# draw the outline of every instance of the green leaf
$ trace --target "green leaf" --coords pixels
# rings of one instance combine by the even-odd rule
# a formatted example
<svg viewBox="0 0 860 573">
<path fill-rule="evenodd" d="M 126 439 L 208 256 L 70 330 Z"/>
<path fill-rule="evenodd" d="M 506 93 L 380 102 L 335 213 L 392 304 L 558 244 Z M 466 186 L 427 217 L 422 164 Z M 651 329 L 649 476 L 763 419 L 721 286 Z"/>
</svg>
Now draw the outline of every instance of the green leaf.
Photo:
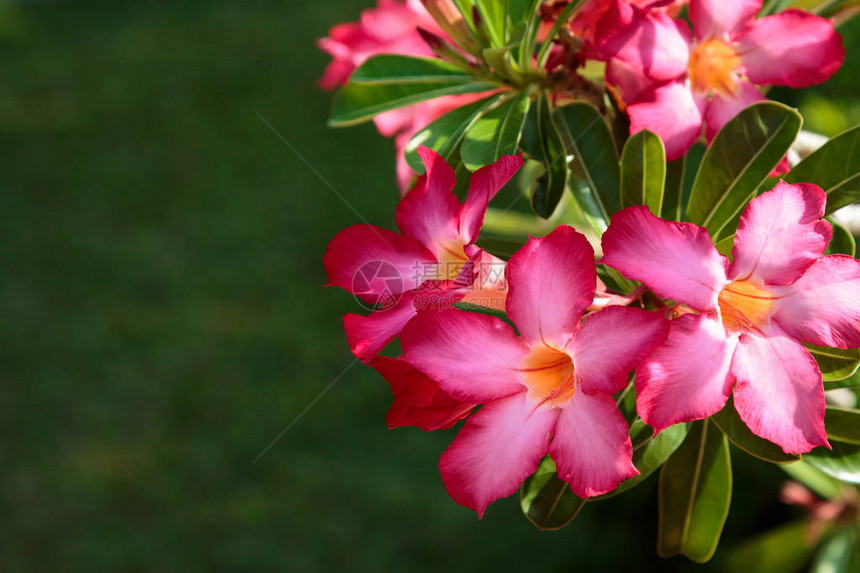
<svg viewBox="0 0 860 573">
<path fill-rule="evenodd" d="M 449 163 L 463 140 L 467 131 L 491 108 L 498 103 L 504 96 L 496 95 L 453 110 L 434 121 L 415 134 L 406 146 L 405 153 L 405 158 L 410 167 L 421 175 L 425 170 L 423 162 L 417 152 L 418 147 L 423 145 L 435 151 Z"/>
<path fill-rule="evenodd" d="M 629 138 L 624 147 L 621 160 L 621 208 L 637 205 L 646 205 L 653 215 L 660 217 L 664 200 L 664 194 L 667 168 L 665 158 L 665 150 L 662 140 L 655 134 L 647 130 L 643 130 L 636 133 Z"/>
<path fill-rule="evenodd" d="M 717 135 L 705 154 L 693 185 L 685 218 L 692 223 L 706 227 L 715 243 L 733 234 L 741 211 L 755 194 L 759 186 L 783 157 L 793 142 L 802 124 L 802 118 L 796 110 L 774 102 L 759 102 L 745 109 L 726 124 Z"/>
<path fill-rule="evenodd" d="M 855 444 L 860 444 L 860 410 L 835 407 L 836 406 L 827 406 L 825 416 L 825 426 L 828 438 L 833 440 Z"/>
<path fill-rule="evenodd" d="M 844 379 L 833 381 L 824 380 L 824 387 L 826 391 L 843 388 L 860 388 L 860 368 L 855 373 Z"/>
<path fill-rule="evenodd" d="M 543 161 L 547 171 L 537 181 L 531 197 L 532 207 L 537 214 L 544 218 L 549 218 L 555 210 L 562 196 L 567 183 L 567 178 L 569 170 L 563 142 L 550 112 L 550 104 L 544 92 L 538 98 L 536 108 L 537 143 L 539 156 L 537 158 Z"/>
<path fill-rule="evenodd" d="M 417 58 L 395 55 L 379 55 L 369 59 L 353 73 L 349 82 L 336 94 L 329 125 L 336 127 L 352 125 L 366 121 L 383 112 L 446 95 L 480 92 L 499 88 L 496 84 L 478 81 L 455 66 L 442 60 L 429 58 Z"/>
<path fill-rule="evenodd" d="M 683 217 L 683 208 L 684 202 L 683 198 L 686 156 L 668 163 L 666 167 L 666 180 L 662 211 L 662 218 L 675 221 L 681 221 Z"/>
<path fill-rule="evenodd" d="M 808 522 L 803 519 L 779 527 L 766 532 L 754 538 L 731 550 L 727 555 L 725 571 L 753 571 L 757 573 L 794 573 L 800 570 L 806 563 L 814 548 L 814 544 L 808 539 Z"/>
<path fill-rule="evenodd" d="M 583 103 L 575 103 L 558 108 L 555 113 L 567 152 L 573 156 L 577 176 L 585 180 L 589 197 L 576 196 L 577 200 L 586 214 L 596 219 L 608 222 L 611 216 L 621 208 L 620 197 L 620 167 L 615 145 L 609 129 L 600 113 L 591 105 Z"/>
<path fill-rule="evenodd" d="M 805 345 L 815 359 L 823 375 L 824 381 L 837 381 L 845 379 L 851 376 L 857 371 L 860 366 L 860 349 L 839 349 L 835 348 Z"/>
<path fill-rule="evenodd" d="M 465 136 L 461 150 L 461 156 L 466 166 L 473 171 L 497 161 L 504 155 L 517 153 L 524 123 L 531 103 L 528 93 L 520 93 L 505 100 L 495 108 L 487 112 L 470 127 Z"/>
<path fill-rule="evenodd" d="M 571 522 L 585 504 L 585 500 L 578 497 L 571 492 L 569 485 L 558 477 L 555 464 L 551 458 L 547 456 L 541 462 L 535 474 L 525 480 L 520 489 L 520 503 L 522 511 L 532 524 L 542 530 L 552 530 L 561 529 Z"/>
<path fill-rule="evenodd" d="M 831 213 L 837 209 L 860 200 L 860 126 L 856 126 L 832 138 L 823 146 L 805 158 L 785 176 L 784 180 L 790 183 L 812 183 L 821 187 L 827 195 L 825 214 Z"/>
<path fill-rule="evenodd" d="M 716 549 L 728 512 L 731 495 L 732 479 L 728 442 L 725 436 L 714 426 L 706 420 L 693 423 L 685 441 L 664 465 L 660 475 L 659 492 L 659 519 L 657 553 L 663 557 L 681 554 L 696 562 L 704 562 L 710 559 Z"/>
<path fill-rule="evenodd" d="M 832 451 L 823 447 L 819 447 L 804 455 L 803 459 L 808 463 L 828 475 L 842 481 L 860 484 L 860 445 L 841 442 L 835 440 L 831 443 Z"/>
<path fill-rule="evenodd" d="M 514 253 L 524 246 L 528 239 L 527 237 L 519 239 L 507 237 L 489 236 L 482 233 L 477 242 L 479 247 L 492 254 L 505 260 L 509 259 Z"/>
<path fill-rule="evenodd" d="M 505 45 L 506 41 L 506 27 L 508 3 L 509 0 L 473 0 L 480 14 L 492 46 L 497 47 L 501 47 Z"/>
<path fill-rule="evenodd" d="M 809 570 L 810 573 L 856 573 L 860 568 L 860 550 L 858 550 L 858 539 L 857 528 L 837 531 L 820 548 L 813 561 Z"/>
<path fill-rule="evenodd" d="M 832 238 L 825 253 L 826 255 L 837 254 L 847 255 L 853 257 L 855 253 L 856 247 L 855 239 L 845 227 L 830 218 L 827 219 L 832 224 L 833 233 Z"/>
<path fill-rule="evenodd" d="M 795 480 L 801 483 L 820 496 L 827 499 L 833 499 L 842 494 L 845 487 L 842 483 L 830 476 L 824 473 L 802 460 L 794 464 L 780 466 L 782 470 Z"/>
<path fill-rule="evenodd" d="M 778 464 L 787 464 L 799 461 L 801 456 L 785 453 L 781 447 L 752 433 L 738 414 L 731 398 L 722 410 L 710 418 L 728 438 L 734 444 L 739 448 L 752 455 L 763 460 Z"/>
<path fill-rule="evenodd" d="M 642 447 L 634 450 L 633 457 L 633 462 L 640 474 L 624 481 L 617 488 L 602 496 L 592 498 L 588 501 L 595 501 L 612 497 L 630 489 L 640 484 L 658 469 L 678 448 L 684 441 L 688 431 L 688 424 L 681 423 L 670 427 L 664 430 Z"/>
</svg>

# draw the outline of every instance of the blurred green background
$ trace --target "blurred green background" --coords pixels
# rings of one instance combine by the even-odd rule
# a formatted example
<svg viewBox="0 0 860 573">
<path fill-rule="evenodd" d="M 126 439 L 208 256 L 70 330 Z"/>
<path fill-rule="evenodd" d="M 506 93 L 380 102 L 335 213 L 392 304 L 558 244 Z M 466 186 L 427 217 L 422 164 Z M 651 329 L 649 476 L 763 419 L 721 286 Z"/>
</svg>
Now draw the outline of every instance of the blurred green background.
<svg viewBox="0 0 860 573">
<path fill-rule="evenodd" d="M 358 309 L 349 293 L 323 287 L 322 253 L 339 229 L 362 221 L 321 181 L 324 177 L 371 223 L 392 227 L 396 199 L 391 142 L 379 138 L 371 125 L 337 132 L 325 127 L 330 98 L 315 83 L 328 59 L 312 43 L 337 22 L 354 20 L 370 0 L 184 1 L 116 2 L 0 3 L 0 253 L 0 362 L 4 378 L 0 391 L 0 570 L 7 572 L 371 571 L 510 570 L 561 571 L 713 571 L 720 567 L 720 556 L 706 567 L 655 557 L 656 479 L 619 498 L 586 508 L 568 529 L 541 534 L 521 516 L 515 497 L 492 504 L 482 521 L 446 496 L 436 462 L 454 433 L 386 429 L 384 417 L 391 400 L 388 386 L 371 368 L 352 366 L 255 464 L 254 459 L 353 362 L 340 325 L 341 314 Z M 776 500 L 781 471 L 735 452 L 735 492 L 721 549 L 800 513 Z M 777 91 L 777 96 L 802 106 L 814 128 L 831 134 L 860 119 L 856 93 L 857 64 L 853 62 L 828 85 L 798 94 Z M 860 30 L 854 22 L 845 31 L 856 55 Z M 298 154 L 277 138 L 256 112 L 278 130 Z"/>
</svg>

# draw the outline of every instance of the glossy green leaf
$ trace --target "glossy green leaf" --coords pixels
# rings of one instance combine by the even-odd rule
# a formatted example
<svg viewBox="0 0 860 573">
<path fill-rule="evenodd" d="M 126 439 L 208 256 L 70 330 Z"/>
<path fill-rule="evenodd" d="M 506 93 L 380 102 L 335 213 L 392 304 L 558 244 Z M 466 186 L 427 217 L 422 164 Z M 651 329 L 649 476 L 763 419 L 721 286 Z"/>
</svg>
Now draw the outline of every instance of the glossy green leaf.
<svg viewBox="0 0 860 573">
<path fill-rule="evenodd" d="M 856 126 L 832 138 L 823 146 L 805 158 L 784 177 L 785 181 L 792 183 L 806 182 L 815 184 L 821 187 L 827 195 L 825 214 L 831 213 L 837 209 L 860 200 L 860 126 Z"/>
<path fill-rule="evenodd" d="M 509 0 L 474 0 L 474 4 L 477 8 L 480 14 L 485 29 L 490 40 L 492 46 L 497 47 L 505 46 L 506 40 L 507 5 Z"/>
<path fill-rule="evenodd" d="M 825 254 L 827 255 L 836 254 L 843 254 L 853 257 L 856 250 L 856 245 L 855 240 L 851 233 L 843 226 L 830 218 L 828 218 L 833 230 L 833 234 Z"/>
<path fill-rule="evenodd" d="M 654 429 L 644 423 L 641 419 L 637 417 L 630 426 L 629 433 L 633 449 L 636 450 L 641 448 L 651 442 L 652 438 L 654 438 L 653 430 Z"/>
<path fill-rule="evenodd" d="M 640 474 L 624 481 L 614 490 L 602 496 L 593 498 L 594 501 L 615 496 L 640 484 L 662 466 L 684 441 L 688 431 L 688 424 L 677 424 L 664 430 L 640 448 L 634 450 L 632 461 Z"/>
<path fill-rule="evenodd" d="M 851 376 L 857 371 L 860 366 L 860 349 L 839 349 L 835 348 L 806 345 L 808 349 L 815 359 L 823 375 L 824 381 L 836 381 L 845 379 Z"/>
<path fill-rule="evenodd" d="M 395 55 L 379 55 L 369 59 L 353 73 L 349 81 L 336 95 L 329 124 L 336 127 L 352 125 L 366 121 L 378 114 L 396 108 L 447 95 L 481 92 L 499 88 L 497 84 L 475 81 L 471 75 L 466 74 L 459 68 L 442 60 L 429 58 L 417 58 Z"/>
<path fill-rule="evenodd" d="M 525 480 L 520 489 L 520 503 L 522 511 L 532 524 L 542 530 L 554 530 L 563 528 L 575 517 L 585 504 L 585 500 L 581 499 L 571 492 L 569 485 L 558 477 L 555 464 L 551 458 L 547 456 L 541 462 L 535 474 Z"/>
<path fill-rule="evenodd" d="M 555 210 L 562 196 L 567 183 L 569 170 L 563 141 L 550 112 L 550 104 L 543 92 L 536 101 L 536 130 L 538 157 L 545 165 L 546 171 L 537 181 L 532 194 L 531 201 L 534 211 L 543 218 L 549 218 Z"/>
<path fill-rule="evenodd" d="M 725 563 L 725 571 L 737 572 L 748 571 L 758 573 L 794 573 L 800 571 L 808 560 L 815 546 L 808 537 L 808 522 L 804 519 L 778 527 L 756 537 L 729 551 Z"/>
<path fill-rule="evenodd" d="M 824 542 L 813 560 L 809 570 L 810 573 L 857 573 L 860 569 L 860 548 L 858 548 L 858 535 L 857 528 L 838 530 L 828 539 Z"/>
<path fill-rule="evenodd" d="M 452 158 L 462 142 L 467 131 L 491 108 L 498 103 L 503 96 L 496 95 L 453 110 L 434 121 L 415 134 L 406 146 L 405 153 L 406 160 L 410 167 L 420 174 L 424 173 L 424 164 L 417 152 L 418 147 L 423 145 L 435 151 L 450 163 Z"/>
<path fill-rule="evenodd" d="M 704 562 L 710 559 L 716 549 L 728 512 L 731 497 L 732 479 L 728 440 L 716 427 L 707 420 L 693 423 L 684 442 L 663 466 L 660 476 L 659 491 L 659 518 L 657 552 L 663 557 L 681 554 L 696 562 Z"/>
<path fill-rule="evenodd" d="M 801 456 L 785 453 L 781 447 L 752 433 L 738 414 L 731 398 L 730 398 L 725 407 L 710 418 L 728 438 L 735 445 L 749 454 L 766 461 L 778 464 L 787 464 L 799 461 Z"/>
<path fill-rule="evenodd" d="M 774 102 L 759 102 L 745 109 L 726 124 L 717 135 L 705 154 L 693 184 L 685 218 L 692 223 L 706 227 L 715 243 L 734 233 L 741 211 L 755 194 L 760 185 L 789 149 L 801 127 L 802 118 L 796 110 Z"/>
<path fill-rule="evenodd" d="M 662 218 L 675 221 L 681 221 L 683 217 L 683 199 L 686 157 L 683 157 L 674 161 L 668 163 L 666 167 L 666 179 L 662 210 Z"/>
<path fill-rule="evenodd" d="M 793 479 L 804 485 L 818 495 L 826 499 L 833 499 L 840 495 L 846 486 L 843 483 L 824 473 L 802 460 L 796 463 L 779 467 Z"/>
<path fill-rule="evenodd" d="M 827 406 L 825 416 L 825 426 L 828 438 L 833 440 L 855 444 L 860 444 L 860 410 Z"/>
<path fill-rule="evenodd" d="M 664 192 L 666 184 L 666 171 L 665 150 L 662 140 L 655 134 L 647 130 L 643 130 L 636 133 L 629 138 L 624 147 L 621 160 L 621 208 L 637 205 L 646 205 L 654 216 L 661 216 L 664 199 Z"/>
<path fill-rule="evenodd" d="M 860 368 L 855 373 L 841 380 L 830 381 L 824 380 L 824 386 L 825 390 L 831 390 L 843 388 L 860 388 Z"/>
<path fill-rule="evenodd" d="M 505 260 L 509 259 L 514 253 L 524 246 L 528 239 L 527 237 L 519 239 L 515 238 L 486 235 L 482 233 L 477 242 L 478 246 L 488 252 L 496 256 Z"/>
<path fill-rule="evenodd" d="M 524 124 L 530 104 L 530 99 L 528 93 L 520 93 L 503 101 L 500 105 L 488 111 L 470 127 L 465 136 L 461 150 L 461 156 L 466 166 L 472 171 L 498 161 L 501 156 L 516 153 L 518 148 Z"/>
<path fill-rule="evenodd" d="M 854 483 L 860 483 L 860 445 L 841 442 L 835 440 L 831 443 L 832 451 L 822 447 L 815 448 L 812 452 L 803 455 L 803 459 L 808 463 L 826 474 L 839 480 Z"/>
<path fill-rule="evenodd" d="M 586 213 L 592 217 L 608 222 L 611 216 L 621 208 L 620 195 L 620 167 L 615 145 L 611 133 L 603 118 L 593 106 L 583 103 L 576 103 L 558 108 L 554 113 L 568 154 L 573 156 L 576 175 L 584 180 L 589 197 L 577 197 L 577 201 Z"/>
</svg>

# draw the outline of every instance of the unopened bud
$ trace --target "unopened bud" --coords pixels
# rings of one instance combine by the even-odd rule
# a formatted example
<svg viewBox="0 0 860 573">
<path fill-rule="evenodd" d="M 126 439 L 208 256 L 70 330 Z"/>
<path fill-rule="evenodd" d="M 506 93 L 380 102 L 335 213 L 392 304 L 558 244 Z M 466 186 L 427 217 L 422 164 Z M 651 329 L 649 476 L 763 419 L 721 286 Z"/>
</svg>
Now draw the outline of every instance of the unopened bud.
<svg viewBox="0 0 860 573">
<path fill-rule="evenodd" d="M 464 68 L 468 69 L 472 67 L 472 63 L 459 51 L 447 41 L 443 38 L 418 26 L 417 30 L 422 39 L 433 51 L 436 55 L 445 60 Z"/>
<path fill-rule="evenodd" d="M 470 30 L 468 25 L 458 7 L 454 4 L 452 0 L 421 0 L 424 7 L 439 25 L 442 30 L 458 45 L 467 52 L 476 55 L 480 54 L 480 48 L 475 41 Z"/>
</svg>

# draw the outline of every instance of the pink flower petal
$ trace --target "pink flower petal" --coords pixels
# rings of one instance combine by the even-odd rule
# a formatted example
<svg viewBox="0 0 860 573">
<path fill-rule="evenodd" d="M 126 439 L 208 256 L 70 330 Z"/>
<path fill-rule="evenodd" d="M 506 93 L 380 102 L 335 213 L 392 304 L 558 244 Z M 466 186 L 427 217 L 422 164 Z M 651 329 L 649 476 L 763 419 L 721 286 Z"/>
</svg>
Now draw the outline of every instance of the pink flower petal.
<svg viewBox="0 0 860 573">
<path fill-rule="evenodd" d="M 615 57 L 628 62 L 641 70 L 649 78 L 659 81 L 675 80 L 686 73 L 692 37 L 688 25 L 683 20 L 675 20 L 663 11 L 636 11 L 624 0 L 614 0 L 596 28 L 594 38 L 595 44 L 594 51 L 606 60 Z"/>
<path fill-rule="evenodd" d="M 753 19 L 761 8 L 762 4 L 761 0 L 691 0 L 689 8 L 689 15 L 696 39 L 703 40 L 713 37 L 726 41 L 732 37 Z"/>
<path fill-rule="evenodd" d="M 641 69 L 636 66 L 618 58 L 613 58 L 608 61 L 606 71 L 605 80 L 608 85 L 614 86 L 618 89 L 625 104 L 629 105 L 635 101 L 640 95 L 654 86 L 654 81 L 645 76 Z"/>
<path fill-rule="evenodd" d="M 446 245 L 458 238 L 460 204 L 452 191 L 457 182 L 454 170 L 434 151 L 423 146 L 417 151 L 425 163 L 426 173 L 419 177 L 414 188 L 401 200 L 396 209 L 396 221 L 403 234 L 414 238 L 439 257 L 445 250 Z"/>
<path fill-rule="evenodd" d="M 628 374 L 637 367 L 643 359 L 665 341 L 670 326 L 660 313 L 630 307 L 610 306 L 587 317 L 580 331 L 576 334 L 571 346 L 574 357 L 575 372 L 584 392 L 591 394 L 599 392 L 609 394 L 621 391 L 628 384 Z"/>
<path fill-rule="evenodd" d="M 474 409 L 475 405 L 464 403 L 455 399 L 439 388 L 438 384 L 415 368 L 403 359 L 378 356 L 370 362 L 370 366 L 377 370 L 390 385 L 394 396 L 394 402 L 386 417 L 386 421 L 389 428 L 405 426 L 416 426 L 425 431 L 449 428 L 465 417 Z"/>
<path fill-rule="evenodd" d="M 555 410 L 536 406 L 523 392 L 487 404 L 469 418 L 451 445 L 442 455 L 439 464 L 442 479 L 449 494 L 457 503 L 477 511 L 480 518 L 486 508 L 491 502 L 514 493 L 525 478 L 534 473 L 541 459 L 545 454 L 558 416 Z"/>
<path fill-rule="evenodd" d="M 751 277 L 763 284 L 774 285 L 785 285 L 795 282 L 814 261 L 823 256 L 832 235 L 831 225 L 823 219 L 826 195 L 819 187 L 809 184 L 791 185 L 781 181 L 774 189 L 755 198 L 746 207 L 740 219 L 732 253 L 732 261 L 728 274 L 732 280 L 745 280 Z"/>
<path fill-rule="evenodd" d="M 783 297 L 776 301 L 774 319 L 788 335 L 808 343 L 839 348 L 860 348 L 860 261 L 844 255 L 825 256 L 813 263 L 801 278 L 791 285 L 773 288 L 774 293 Z"/>
<path fill-rule="evenodd" d="M 471 177 L 469 191 L 465 201 L 460 210 L 460 235 L 467 244 L 471 244 L 476 240 L 483 222 L 490 200 L 502 189 L 521 167 L 524 162 L 520 156 L 504 156 L 495 163 L 477 170 Z"/>
<path fill-rule="evenodd" d="M 754 433 L 781 446 L 786 453 L 802 454 L 819 445 L 828 445 L 824 424 L 825 403 L 822 376 L 814 359 L 800 343 L 786 335 L 773 324 L 764 337 L 746 334 L 741 335 L 732 364 L 732 370 L 737 379 L 734 395 L 735 406 L 741 418 Z"/>
<path fill-rule="evenodd" d="M 727 337 L 720 321 L 703 315 L 692 315 L 688 314 L 672 321 L 667 342 L 643 362 L 636 375 L 635 386 L 637 393 L 637 410 L 644 421 L 658 432 L 674 424 L 709 417 L 723 408 L 731 392 L 733 377 L 730 371 L 731 360 L 737 341 L 737 337 Z"/>
<path fill-rule="evenodd" d="M 704 110 L 707 104 L 707 97 L 693 94 L 688 84 L 683 81 L 674 81 L 643 92 L 627 110 L 630 117 L 630 134 L 646 129 L 658 134 L 665 144 L 667 160 L 672 161 L 683 156 L 701 135 Z"/>
<path fill-rule="evenodd" d="M 662 297 L 679 301 L 700 310 L 716 309 L 718 294 L 726 283 L 725 272 L 726 259 L 716 251 L 705 228 L 687 223 L 680 223 L 663 220 L 652 215 L 646 206 L 634 206 L 623 210 L 614 215 L 602 241 L 604 255 L 602 262 L 614 267 L 629 278 L 643 282 Z"/>
<path fill-rule="evenodd" d="M 766 99 L 755 86 L 743 80 L 737 80 L 737 93 L 732 97 L 728 97 L 715 90 L 713 92 L 705 113 L 706 136 L 710 143 L 722 127 L 745 108 L 753 104 Z"/>
<path fill-rule="evenodd" d="M 795 88 L 808 86 L 825 81 L 839 69 L 846 55 L 841 38 L 830 20 L 799 10 L 790 9 L 755 21 L 750 28 L 737 38 L 736 46 L 741 57 L 745 73 L 752 82 L 759 84 L 787 85 Z"/>
<path fill-rule="evenodd" d="M 372 225 L 354 225 L 339 232 L 330 243 L 323 258 L 328 280 L 327 286 L 338 286 L 358 296 L 369 304 L 382 303 L 403 292 L 416 288 L 416 269 L 421 265 L 435 264 L 436 258 L 414 239 Z"/>
<path fill-rule="evenodd" d="M 415 293 L 411 291 L 402 295 L 395 305 L 389 308 L 375 311 L 365 316 L 349 313 L 342 317 L 347 338 L 347 342 L 353 354 L 363 362 L 367 362 L 373 358 L 392 340 L 398 335 L 417 312 L 413 305 Z"/>
<path fill-rule="evenodd" d="M 632 448 L 627 425 L 611 396 L 602 394 L 590 395 L 577 391 L 572 400 L 560 409 L 560 414 L 549 452 L 556 464 L 559 477 L 570 484 L 572 490 L 577 496 L 585 498 L 603 494 L 615 488 L 623 481 L 640 473 L 632 463 Z"/>
<path fill-rule="evenodd" d="M 406 360 L 437 382 L 442 389 L 464 402 L 483 403 L 524 391 L 525 382 L 516 371 L 527 351 L 508 324 L 495 317 L 452 309 L 440 311 L 426 311 L 419 314 L 402 333 L 401 342 Z"/>
<path fill-rule="evenodd" d="M 585 237 L 568 226 L 562 225 L 544 238 L 532 238 L 510 258 L 507 267 L 509 290 L 506 302 L 506 311 L 524 338 L 530 343 L 540 341 L 562 347 L 579 327 L 580 316 L 593 300 L 596 287 L 596 273 L 593 250 Z"/>
</svg>

